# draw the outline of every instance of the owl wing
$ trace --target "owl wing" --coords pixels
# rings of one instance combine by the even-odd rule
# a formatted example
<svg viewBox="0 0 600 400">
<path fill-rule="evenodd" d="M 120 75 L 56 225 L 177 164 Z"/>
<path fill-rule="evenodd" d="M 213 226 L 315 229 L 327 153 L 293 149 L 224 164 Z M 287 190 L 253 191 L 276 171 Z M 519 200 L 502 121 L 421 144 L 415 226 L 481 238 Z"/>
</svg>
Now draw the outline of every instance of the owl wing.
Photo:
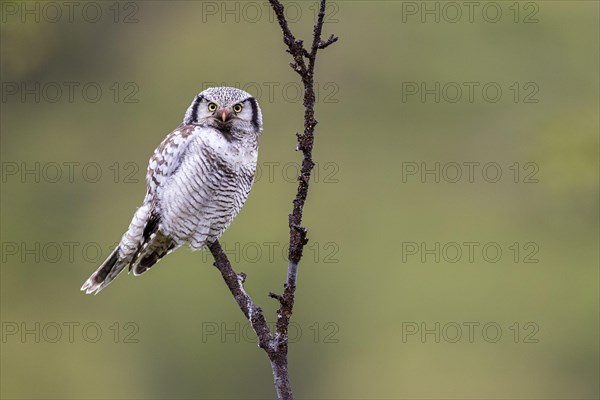
<svg viewBox="0 0 600 400">
<path fill-rule="evenodd" d="M 156 149 L 150 159 L 147 172 L 147 185 L 148 189 L 145 201 L 146 204 L 150 204 L 150 208 L 139 244 L 130 264 L 130 270 L 133 269 L 135 276 L 143 273 L 163 257 L 178 247 L 171 239 L 160 230 L 160 217 L 157 207 L 157 191 L 174 175 L 181 165 L 186 152 L 194 137 L 193 133 L 197 127 L 188 125 L 181 125 L 164 139 Z"/>
<path fill-rule="evenodd" d="M 157 190 L 170 177 L 175 173 L 182 163 L 183 157 L 190 143 L 194 137 L 193 133 L 198 127 L 190 125 L 180 125 L 178 128 L 169 134 L 167 136 L 156 149 L 150 159 L 147 172 L 147 180 L 149 200 L 153 200 Z"/>
<path fill-rule="evenodd" d="M 193 126 L 182 125 L 167 136 L 155 151 L 150 160 L 147 173 L 147 182 L 148 190 L 143 204 L 136 212 L 128 228 L 117 247 L 108 258 L 84 284 L 81 289 L 89 293 L 97 293 L 105 287 L 120 273 L 128 266 L 131 272 L 132 267 L 136 276 L 147 270 L 167 254 L 176 249 L 178 245 L 160 230 L 160 218 L 156 208 L 156 193 L 160 186 L 165 184 L 166 180 L 175 173 L 181 164 L 187 149 L 193 137 L 193 133 L 197 127 Z"/>
</svg>

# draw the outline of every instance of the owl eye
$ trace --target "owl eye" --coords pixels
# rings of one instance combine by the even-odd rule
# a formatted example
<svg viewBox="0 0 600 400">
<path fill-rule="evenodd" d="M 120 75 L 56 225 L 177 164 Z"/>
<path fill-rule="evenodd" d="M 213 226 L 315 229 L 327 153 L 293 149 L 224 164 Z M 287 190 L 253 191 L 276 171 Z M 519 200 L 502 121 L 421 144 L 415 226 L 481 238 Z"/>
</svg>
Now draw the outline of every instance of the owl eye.
<svg viewBox="0 0 600 400">
<path fill-rule="evenodd" d="M 212 112 L 216 111 L 217 107 L 218 106 L 214 103 L 209 103 L 208 105 L 208 109 L 211 113 Z"/>
<path fill-rule="evenodd" d="M 241 104 L 235 104 L 233 107 L 233 111 L 236 113 L 240 113 L 241 112 L 243 108 Z"/>
</svg>

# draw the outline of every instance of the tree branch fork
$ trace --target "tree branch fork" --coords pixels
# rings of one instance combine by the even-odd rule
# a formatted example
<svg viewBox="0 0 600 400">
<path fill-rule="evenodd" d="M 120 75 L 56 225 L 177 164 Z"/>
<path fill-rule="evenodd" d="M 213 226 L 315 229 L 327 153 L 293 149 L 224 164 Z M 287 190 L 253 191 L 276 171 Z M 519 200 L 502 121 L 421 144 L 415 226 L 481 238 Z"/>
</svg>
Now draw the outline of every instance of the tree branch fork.
<svg viewBox="0 0 600 400">
<path fill-rule="evenodd" d="M 304 133 L 297 133 L 297 150 L 302 152 L 303 156 L 296 195 L 293 201 L 292 211 L 289 215 L 290 243 L 288 255 L 288 272 L 282 295 L 270 292 L 268 296 L 279 301 L 276 324 L 273 332 L 268 326 L 262 309 L 255 304 L 245 290 L 243 285 L 246 279 L 246 273 L 236 273 L 218 241 L 209 244 L 208 247 L 215 260 L 214 265 L 218 269 L 235 300 L 256 334 L 258 339 L 258 344 L 267 354 L 271 363 L 276 392 L 279 399 L 289 400 L 294 398 L 289 380 L 287 355 L 288 351 L 288 329 L 294 305 L 298 266 L 302 257 L 304 247 L 308 241 L 308 230 L 301 225 L 304 205 L 307 197 L 312 170 L 315 164 L 312 159 L 312 153 L 314 142 L 314 131 L 317 121 L 314 116 L 315 96 L 313 78 L 317 52 L 338 41 L 338 37 L 331 35 L 324 41 L 321 36 L 325 16 L 326 0 L 320 0 L 319 12 L 313 31 L 313 41 L 309 50 L 304 47 L 304 42 L 293 35 L 285 17 L 283 4 L 278 0 L 269 0 L 283 34 L 283 40 L 294 61 L 288 65 L 300 75 L 304 88 Z"/>
</svg>

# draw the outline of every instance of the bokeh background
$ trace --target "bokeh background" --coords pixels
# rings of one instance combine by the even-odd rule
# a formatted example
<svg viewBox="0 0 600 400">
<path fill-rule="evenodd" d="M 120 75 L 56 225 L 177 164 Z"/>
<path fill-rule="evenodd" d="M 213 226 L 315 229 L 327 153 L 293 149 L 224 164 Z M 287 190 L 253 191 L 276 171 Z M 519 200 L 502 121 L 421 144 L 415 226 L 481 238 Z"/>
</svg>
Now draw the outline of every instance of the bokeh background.
<svg viewBox="0 0 600 400">
<path fill-rule="evenodd" d="M 318 83 L 316 169 L 304 215 L 311 241 L 301 264 L 289 357 L 292 383 L 298 398 L 372 399 L 445 398 L 593 399 L 599 396 L 598 152 L 599 114 L 599 3 L 591 1 L 479 2 L 471 9 L 459 2 L 334 1 L 329 7 L 324 33 L 340 35 L 340 42 L 319 54 L 316 79 Z M 301 155 L 293 151 L 303 112 L 296 73 L 290 69 L 278 25 L 264 2 L 202 2 L 198 1 L 80 2 L 71 10 L 59 2 L 1 2 L 1 147 L 2 169 L 1 202 L 1 392 L 5 399 L 257 399 L 275 396 L 268 362 L 207 253 L 178 250 L 141 278 L 123 275 L 98 296 L 86 296 L 78 290 L 120 237 L 145 194 L 145 165 L 154 148 L 181 120 L 195 94 L 214 83 L 244 88 L 258 97 L 265 117 L 259 160 L 260 174 L 244 209 L 221 240 L 237 269 L 248 273 L 247 289 L 272 322 L 276 305 L 266 293 L 281 290 L 286 270 L 287 217 L 295 190 L 294 176 Z M 294 33 L 308 39 L 315 16 L 314 2 L 286 2 Z"/>
</svg>

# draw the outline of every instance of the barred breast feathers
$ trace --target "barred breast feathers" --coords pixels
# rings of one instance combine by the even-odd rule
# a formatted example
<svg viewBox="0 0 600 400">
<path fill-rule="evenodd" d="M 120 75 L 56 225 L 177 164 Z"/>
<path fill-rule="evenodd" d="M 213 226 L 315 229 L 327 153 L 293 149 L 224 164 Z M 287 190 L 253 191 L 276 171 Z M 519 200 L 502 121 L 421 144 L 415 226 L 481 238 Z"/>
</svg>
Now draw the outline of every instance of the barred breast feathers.
<svg viewBox="0 0 600 400">
<path fill-rule="evenodd" d="M 190 129 L 177 130 L 168 136 L 158 148 L 149 165 L 148 180 L 149 190 L 155 193 L 157 211 L 161 217 L 161 228 L 179 244 L 189 242 L 194 249 L 202 247 L 207 240 L 214 240 L 221 235 L 241 209 L 249 193 L 253 180 L 256 167 L 257 149 L 248 149 L 224 138 L 221 133 L 211 128 L 197 126 Z"/>
</svg>

